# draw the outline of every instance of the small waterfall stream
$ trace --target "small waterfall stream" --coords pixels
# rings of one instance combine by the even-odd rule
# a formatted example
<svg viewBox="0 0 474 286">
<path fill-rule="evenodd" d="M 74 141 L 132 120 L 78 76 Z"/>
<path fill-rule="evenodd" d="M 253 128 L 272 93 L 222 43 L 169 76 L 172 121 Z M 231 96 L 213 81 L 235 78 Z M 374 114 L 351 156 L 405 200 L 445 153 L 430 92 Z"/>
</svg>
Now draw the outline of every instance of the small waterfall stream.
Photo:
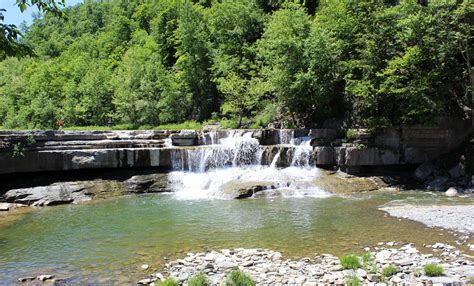
<svg viewBox="0 0 474 286">
<path fill-rule="evenodd" d="M 169 175 L 170 186 L 175 192 L 175 196 L 180 199 L 201 199 L 218 198 L 223 199 L 230 198 L 236 191 L 248 188 L 265 186 L 268 191 L 262 192 L 269 196 L 314 196 L 319 197 L 329 195 L 325 192 L 312 184 L 320 174 L 319 170 L 313 166 L 313 157 L 310 137 L 296 137 L 293 130 L 280 130 L 278 134 L 279 144 L 270 146 L 261 146 L 258 139 L 252 137 L 252 131 L 234 130 L 226 133 L 210 132 L 201 136 L 200 141 L 203 145 L 192 147 L 182 147 L 170 149 L 173 172 Z"/>
</svg>

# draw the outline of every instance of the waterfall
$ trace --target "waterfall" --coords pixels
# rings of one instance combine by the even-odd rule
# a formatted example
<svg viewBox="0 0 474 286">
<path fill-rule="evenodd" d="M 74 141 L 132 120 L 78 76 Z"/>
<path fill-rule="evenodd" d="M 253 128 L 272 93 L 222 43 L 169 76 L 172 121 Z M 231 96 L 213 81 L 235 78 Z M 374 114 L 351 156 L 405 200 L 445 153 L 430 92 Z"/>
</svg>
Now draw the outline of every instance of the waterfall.
<svg viewBox="0 0 474 286">
<path fill-rule="evenodd" d="M 199 135 L 200 146 L 188 147 L 170 147 L 170 153 L 173 170 L 169 175 L 170 189 L 175 191 L 174 196 L 179 199 L 205 199 L 214 198 L 225 199 L 234 198 L 236 193 L 249 188 L 259 187 L 259 195 L 286 197 L 302 197 L 306 196 L 319 197 L 329 196 L 326 192 L 313 184 L 320 174 L 319 170 L 313 166 L 313 155 L 310 137 L 295 137 L 294 130 L 278 130 L 278 145 L 261 146 L 252 131 L 238 130 L 233 130 L 218 133 L 214 131 Z"/>
<path fill-rule="evenodd" d="M 294 152 L 290 166 L 305 167 L 310 167 L 313 163 L 313 150 L 311 144 L 311 140 L 309 137 L 299 138 L 300 142 L 298 146 L 299 147 L 294 148 L 293 151 Z"/>
</svg>

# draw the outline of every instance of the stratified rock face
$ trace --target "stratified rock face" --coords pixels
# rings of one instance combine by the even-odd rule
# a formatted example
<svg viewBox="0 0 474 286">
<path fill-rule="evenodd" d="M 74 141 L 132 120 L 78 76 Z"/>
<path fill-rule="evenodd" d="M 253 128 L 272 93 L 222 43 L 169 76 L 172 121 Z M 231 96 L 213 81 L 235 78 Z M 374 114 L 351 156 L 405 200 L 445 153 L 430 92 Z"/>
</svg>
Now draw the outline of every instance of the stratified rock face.
<svg viewBox="0 0 474 286">
<path fill-rule="evenodd" d="M 172 134 L 170 137 L 173 145 L 176 146 L 194 146 L 198 145 L 198 136 L 196 131 L 192 130 L 183 130 L 178 134 Z"/>
<path fill-rule="evenodd" d="M 382 165 L 380 166 L 389 165 L 396 165 L 400 163 L 399 156 L 398 154 L 388 149 L 382 149 L 373 147 L 360 149 L 354 147 L 350 147 L 345 149 L 345 161 L 343 165 L 350 166 L 367 166 Z"/>
<path fill-rule="evenodd" d="M 315 147 L 314 149 L 315 157 L 315 161 L 316 165 L 336 165 L 336 155 L 333 147 Z"/>
</svg>

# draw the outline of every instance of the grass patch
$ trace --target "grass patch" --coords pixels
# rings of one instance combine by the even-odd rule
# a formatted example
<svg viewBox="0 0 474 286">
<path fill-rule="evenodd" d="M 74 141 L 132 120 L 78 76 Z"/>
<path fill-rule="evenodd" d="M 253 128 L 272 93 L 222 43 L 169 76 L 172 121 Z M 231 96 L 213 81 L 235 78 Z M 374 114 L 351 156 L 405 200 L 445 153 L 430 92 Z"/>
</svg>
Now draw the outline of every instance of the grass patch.
<svg viewBox="0 0 474 286">
<path fill-rule="evenodd" d="M 346 255 L 348 256 L 343 256 L 340 258 L 340 262 L 343 268 L 346 269 L 356 269 L 361 267 L 358 257 L 354 255 Z"/>
<path fill-rule="evenodd" d="M 369 252 L 366 252 L 362 257 L 363 269 L 369 273 L 376 273 L 376 266 L 373 255 Z"/>
<path fill-rule="evenodd" d="M 361 285 L 360 281 L 358 277 L 354 275 L 355 276 L 349 276 L 346 280 L 346 285 L 351 286 L 357 286 Z"/>
<path fill-rule="evenodd" d="M 444 271 L 443 267 L 437 264 L 433 263 L 429 263 L 424 266 L 424 270 L 426 275 L 430 277 L 442 276 Z"/>
<path fill-rule="evenodd" d="M 396 274 L 397 273 L 397 269 L 394 266 L 390 265 L 382 269 L 382 275 L 385 277 L 390 277 Z"/>
<path fill-rule="evenodd" d="M 229 273 L 229 274 L 227 278 L 224 283 L 225 286 L 254 286 L 257 284 L 256 283 L 252 278 L 241 271 L 239 270 L 234 270 Z"/>
<path fill-rule="evenodd" d="M 185 121 L 187 122 L 172 124 L 165 124 L 153 127 L 152 129 L 157 130 L 198 130 L 202 128 L 203 127 L 203 123 L 201 123 L 194 121 Z"/>
<path fill-rule="evenodd" d="M 209 281 L 207 275 L 201 272 L 202 273 L 199 273 L 195 276 L 191 278 L 187 281 L 188 286 L 205 286 L 209 285 Z"/>
<path fill-rule="evenodd" d="M 179 283 L 175 280 L 171 278 L 169 278 L 164 281 L 161 282 L 157 285 L 162 286 L 179 286 Z"/>
</svg>

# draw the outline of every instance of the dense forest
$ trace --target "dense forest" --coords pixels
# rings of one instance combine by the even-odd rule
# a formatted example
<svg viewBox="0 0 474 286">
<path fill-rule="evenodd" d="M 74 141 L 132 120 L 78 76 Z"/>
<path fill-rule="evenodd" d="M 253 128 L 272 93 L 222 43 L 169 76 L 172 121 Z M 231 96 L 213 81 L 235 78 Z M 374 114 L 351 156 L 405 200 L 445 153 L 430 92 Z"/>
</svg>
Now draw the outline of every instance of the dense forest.
<svg viewBox="0 0 474 286">
<path fill-rule="evenodd" d="M 322 0 L 289 1 L 277 0 L 222 0 L 98 1 L 86 0 L 83 4 L 66 8 L 67 20 L 48 15 L 36 18 L 31 26 L 23 27 L 22 41 L 34 50 L 35 55 L 21 58 L 0 56 L 0 117 L 0 125 L 4 128 L 54 128 L 59 117 L 63 119 L 66 126 L 104 126 L 109 118 L 122 128 L 153 128 L 168 123 L 220 121 L 226 127 L 263 127 L 272 122 L 281 122 L 285 127 L 320 126 L 327 119 L 339 119 L 351 126 L 361 126 L 374 130 L 392 125 L 430 122 L 434 117 L 443 115 L 469 117 L 474 76 L 472 71 L 474 5 L 470 0 L 458 1 L 440 0 L 418 1 L 414 0 L 356 1 Z"/>
</svg>

